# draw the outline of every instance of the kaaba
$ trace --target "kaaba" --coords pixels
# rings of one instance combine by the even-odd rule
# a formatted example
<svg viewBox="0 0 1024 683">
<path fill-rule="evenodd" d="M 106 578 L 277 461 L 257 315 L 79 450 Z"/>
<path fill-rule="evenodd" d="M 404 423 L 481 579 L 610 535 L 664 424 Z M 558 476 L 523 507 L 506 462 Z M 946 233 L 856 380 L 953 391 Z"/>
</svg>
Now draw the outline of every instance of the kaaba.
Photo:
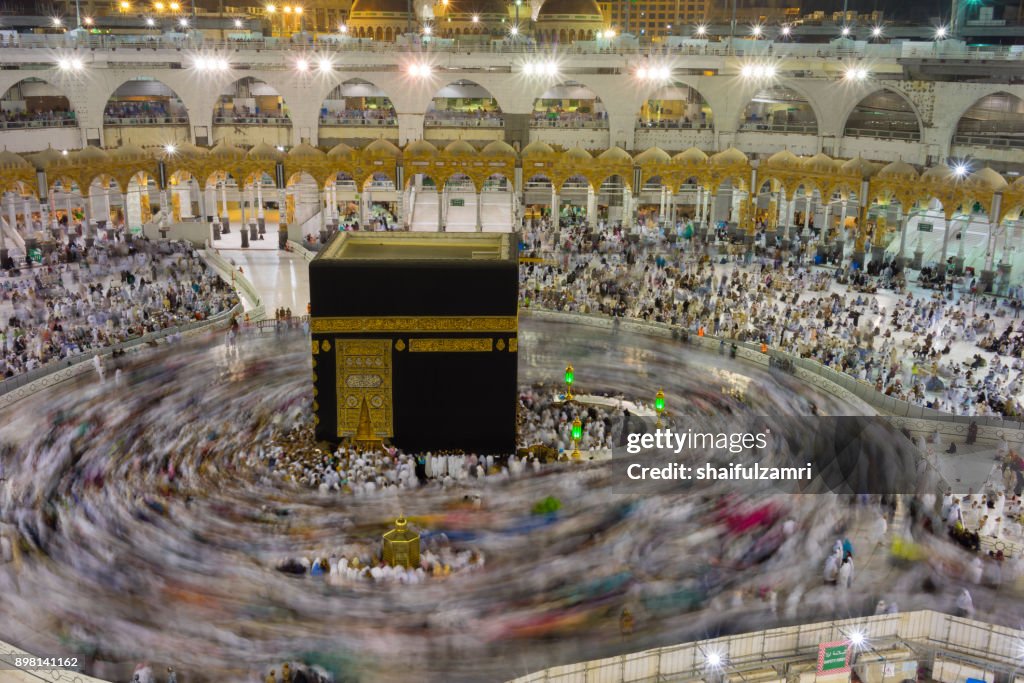
<svg viewBox="0 0 1024 683">
<path fill-rule="evenodd" d="M 335 443 L 346 441 L 386 441 L 408 452 L 450 450 L 486 454 L 513 453 L 516 445 L 518 289 L 517 246 L 510 233 L 398 233 L 342 232 L 336 235 L 309 265 L 315 420 L 317 439 Z"/>
</svg>

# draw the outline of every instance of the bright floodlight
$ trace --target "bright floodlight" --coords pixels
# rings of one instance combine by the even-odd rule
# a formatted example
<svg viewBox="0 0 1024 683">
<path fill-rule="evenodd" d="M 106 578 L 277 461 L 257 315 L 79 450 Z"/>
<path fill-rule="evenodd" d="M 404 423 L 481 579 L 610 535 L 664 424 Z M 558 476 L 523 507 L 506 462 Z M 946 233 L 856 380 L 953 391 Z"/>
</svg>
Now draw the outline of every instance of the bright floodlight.
<svg viewBox="0 0 1024 683">
<path fill-rule="evenodd" d="M 860 646 L 864 644 L 866 640 L 865 634 L 861 631 L 854 631 L 849 634 L 849 638 L 851 642 L 854 646 Z"/>
<path fill-rule="evenodd" d="M 847 37 L 850 35 L 851 30 L 848 26 L 844 26 L 841 32 L 842 36 Z"/>
<path fill-rule="evenodd" d="M 326 57 L 322 57 L 318 63 L 318 67 L 321 72 L 327 72 L 331 71 L 333 67 L 333 63 L 330 59 Z"/>
<path fill-rule="evenodd" d="M 151 17 L 146 19 L 146 22 L 147 26 L 151 27 L 155 25 L 155 20 Z"/>
<path fill-rule="evenodd" d="M 532 62 L 528 62 L 523 65 L 523 73 L 526 75 L 533 75 L 535 71 L 535 66 Z"/>
<path fill-rule="evenodd" d="M 705 24 L 701 24 L 696 27 L 695 31 L 696 35 L 701 37 L 705 36 L 707 32 L 707 28 Z"/>
<path fill-rule="evenodd" d="M 187 28 L 189 24 L 187 19 L 183 18 L 179 20 L 179 25 L 183 28 Z"/>
<path fill-rule="evenodd" d="M 235 18 L 234 23 L 235 28 L 241 28 L 243 27 L 243 23 L 241 19 L 236 19 Z"/>
<path fill-rule="evenodd" d="M 171 155 L 173 155 L 176 151 L 176 147 L 172 144 L 168 144 L 164 146 L 164 150 L 166 154 Z"/>
<path fill-rule="evenodd" d="M 62 58 L 58 60 L 58 68 L 62 70 L 70 70 L 70 60 Z"/>
<path fill-rule="evenodd" d="M 722 663 L 722 657 L 720 653 L 716 652 L 707 652 L 705 659 L 707 667 L 712 668 L 717 668 L 721 667 Z"/>
<path fill-rule="evenodd" d="M 608 29 L 605 33 L 605 38 L 607 39 L 611 39 L 615 38 L 616 34 L 614 30 L 612 29 Z"/>
<path fill-rule="evenodd" d="M 948 30 L 945 26 L 941 26 L 936 29 L 935 34 L 936 39 L 944 39 L 947 35 Z"/>
<path fill-rule="evenodd" d="M 309 68 L 309 62 L 305 59 L 298 59 L 295 64 L 296 69 L 301 72 L 306 72 Z"/>
<path fill-rule="evenodd" d="M 751 29 L 751 34 L 755 37 L 760 37 L 762 33 L 762 27 L 759 25 L 754 25 Z"/>
<path fill-rule="evenodd" d="M 661 67 L 658 71 L 658 77 L 664 80 L 670 78 L 670 69 L 667 67 Z"/>
<path fill-rule="evenodd" d="M 63 156 L 67 156 L 68 154 L 68 150 L 64 149 L 61 153 Z"/>
<path fill-rule="evenodd" d="M 477 15 L 473 15 L 472 18 L 472 22 L 475 23 L 479 23 L 479 16 Z"/>
<path fill-rule="evenodd" d="M 277 151 L 282 152 L 284 151 L 284 147 L 280 145 L 279 145 L 276 147 Z"/>
<path fill-rule="evenodd" d="M 176 2 L 171 2 L 170 5 L 170 10 L 176 12 L 180 10 L 180 4 Z"/>
<path fill-rule="evenodd" d="M 72 70 L 78 71 L 83 68 L 83 62 L 78 58 L 72 58 L 70 63 Z"/>
<path fill-rule="evenodd" d="M 203 57 L 197 57 L 194 61 L 194 65 L 196 69 L 201 70 L 206 70 L 210 65 L 207 59 Z"/>
<path fill-rule="evenodd" d="M 556 75 L 557 71 L 557 65 L 553 62 L 547 62 L 544 66 L 545 72 L 548 76 L 552 76 Z"/>
<path fill-rule="evenodd" d="M 62 26 L 62 19 L 58 17 L 52 17 L 52 22 L 55 27 L 59 27 Z"/>
<path fill-rule="evenodd" d="M 883 32 L 882 26 L 876 26 L 872 28 L 871 34 L 873 38 L 877 38 L 881 36 Z"/>
<path fill-rule="evenodd" d="M 646 79 L 648 75 L 648 70 L 644 67 L 640 67 L 637 71 L 637 76 L 641 79 Z"/>
<path fill-rule="evenodd" d="M 783 36 L 789 36 L 791 33 L 791 27 L 789 26 L 784 26 L 781 28 L 781 32 Z"/>
<path fill-rule="evenodd" d="M 510 35 L 513 36 L 517 36 L 519 32 L 518 27 L 519 26 L 513 25 L 512 25 L 509 30 Z"/>
<path fill-rule="evenodd" d="M 229 64 L 227 60 L 223 58 L 216 59 L 216 66 L 217 70 L 224 71 L 228 70 Z"/>
<path fill-rule="evenodd" d="M 963 163 L 958 163 L 953 167 L 954 174 L 958 177 L 962 177 L 966 176 L 969 170 L 967 164 Z"/>
<path fill-rule="evenodd" d="M 343 34 L 348 33 L 348 29 L 347 25 L 342 24 L 341 26 L 340 24 L 339 31 Z"/>
<path fill-rule="evenodd" d="M 88 26 L 92 26 L 94 22 L 93 18 L 89 17 L 85 17 L 83 20 L 83 23 Z"/>
<path fill-rule="evenodd" d="M 846 70 L 845 75 L 847 79 L 851 80 L 860 81 L 866 79 L 868 74 L 867 70 L 859 67 L 851 67 Z"/>
<path fill-rule="evenodd" d="M 747 64 L 742 67 L 741 71 L 741 75 L 746 78 L 751 78 L 754 74 L 754 66 Z"/>
</svg>

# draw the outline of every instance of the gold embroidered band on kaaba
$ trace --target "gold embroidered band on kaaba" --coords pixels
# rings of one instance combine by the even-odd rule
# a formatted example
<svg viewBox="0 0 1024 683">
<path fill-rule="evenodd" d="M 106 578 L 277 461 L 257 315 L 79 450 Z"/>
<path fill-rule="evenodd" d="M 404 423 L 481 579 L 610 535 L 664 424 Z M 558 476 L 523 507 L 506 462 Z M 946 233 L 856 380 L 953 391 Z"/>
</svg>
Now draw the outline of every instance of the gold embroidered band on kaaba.
<svg viewBox="0 0 1024 683">
<path fill-rule="evenodd" d="M 381 316 L 379 317 L 315 317 L 311 319 L 311 332 L 316 333 L 377 332 L 388 333 L 457 332 L 516 332 L 518 324 L 517 316 Z"/>
<path fill-rule="evenodd" d="M 408 343 L 409 352 L 491 352 L 494 347 L 494 341 L 489 338 L 411 338 Z"/>
</svg>

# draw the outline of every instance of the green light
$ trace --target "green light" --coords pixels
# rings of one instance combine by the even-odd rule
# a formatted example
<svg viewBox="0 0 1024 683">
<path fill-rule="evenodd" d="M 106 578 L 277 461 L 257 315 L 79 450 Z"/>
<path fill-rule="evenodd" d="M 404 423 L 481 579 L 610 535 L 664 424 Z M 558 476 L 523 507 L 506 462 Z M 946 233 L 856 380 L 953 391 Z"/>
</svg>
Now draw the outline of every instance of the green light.
<svg viewBox="0 0 1024 683">
<path fill-rule="evenodd" d="M 665 401 L 664 392 L 661 390 L 659 390 L 655 398 L 654 405 L 655 411 L 659 414 L 664 411 L 665 407 Z"/>
<path fill-rule="evenodd" d="M 581 440 L 582 434 L 582 426 L 580 421 L 577 417 L 573 423 L 571 432 L 572 440 L 577 442 Z"/>
<path fill-rule="evenodd" d="M 574 369 L 570 364 L 565 371 L 565 383 L 568 385 L 572 385 L 574 382 Z"/>
</svg>

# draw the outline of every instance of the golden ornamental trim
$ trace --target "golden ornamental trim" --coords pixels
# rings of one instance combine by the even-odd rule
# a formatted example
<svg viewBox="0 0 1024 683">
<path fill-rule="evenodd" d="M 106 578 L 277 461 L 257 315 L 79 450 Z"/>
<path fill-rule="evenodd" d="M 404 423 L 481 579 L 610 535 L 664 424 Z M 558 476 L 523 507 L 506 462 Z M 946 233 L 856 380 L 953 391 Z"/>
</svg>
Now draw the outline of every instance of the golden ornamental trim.
<svg viewBox="0 0 1024 683">
<path fill-rule="evenodd" d="M 495 343 L 489 338 L 414 338 L 409 340 L 409 351 L 413 353 L 420 352 L 491 352 Z"/>
<path fill-rule="evenodd" d="M 508 351 L 513 353 L 517 352 L 517 337 L 512 337 L 508 342 Z"/>
<path fill-rule="evenodd" d="M 518 325 L 516 316 L 383 316 L 379 317 L 314 317 L 311 321 L 312 333 L 382 332 L 389 333 L 451 332 L 516 332 Z"/>
<path fill-rule="evenodd" d="M 395 349 L 398 351 L 403 351 L 406 349 L 406 345 L 404 341 L 402 339 L 398 339 L 395 344 Z"/>
</svg>

